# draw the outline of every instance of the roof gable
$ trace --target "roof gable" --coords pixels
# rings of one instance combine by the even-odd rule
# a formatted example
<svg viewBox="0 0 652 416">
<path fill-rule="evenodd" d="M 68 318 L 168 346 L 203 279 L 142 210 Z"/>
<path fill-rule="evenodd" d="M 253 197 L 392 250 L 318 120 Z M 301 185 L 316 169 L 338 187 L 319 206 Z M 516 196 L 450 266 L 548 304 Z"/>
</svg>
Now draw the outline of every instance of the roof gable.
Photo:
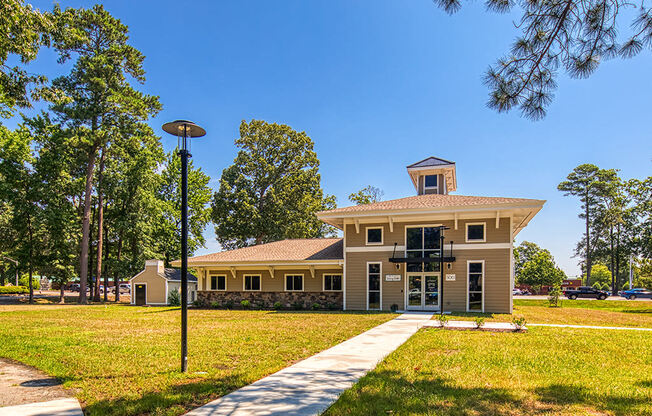
<svg viewBox="0 0 652 416">
<path fill-rule="evenodd" d="M 451 161 L 431 156 L 427 158 L 413 164 L 407 166 L 408 169 L 413 168 L 427 167 L 436 166 L 449 165 L 453 165 L 456 163 Z"/>
</svg>

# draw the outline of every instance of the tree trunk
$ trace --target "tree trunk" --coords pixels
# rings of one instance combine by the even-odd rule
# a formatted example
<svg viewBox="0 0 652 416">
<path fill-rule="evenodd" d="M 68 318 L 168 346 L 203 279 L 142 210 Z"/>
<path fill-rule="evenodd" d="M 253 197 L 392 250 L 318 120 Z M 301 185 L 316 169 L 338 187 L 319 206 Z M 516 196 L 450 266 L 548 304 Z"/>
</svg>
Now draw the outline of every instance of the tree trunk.
<svg viewBox="0 0 652 416">
<path fill-rule="evenodd" d="M 590 229 L 589 206 L 589 192 L 588 186 L 585 197 L 586 231 L 586 277 L 587 275 L 586 281 L 586 285 L 590 287 L 591 267 L 590 239 Z"/>
<path fill-rule="evenodd" d="M 117 271 L 114 271 L 114 275 L 115 295 L 115 301 L 116 303 L 120 301 L 119 280 L 119 275 Z M 122 237 L 120 236 L 118 241 L 117 256 L 117 263 L 118 265 L 121 259 L 122 245 Z M 133 296 L 133 292 L 131 295 Z"/>
<path fill-rule="evenodd" d="M 104 146 L 101 151 L 98 179 L 97 187 L 98 201 L 98 221 L 97 244 L 97 253 L 96 251 L 97 264 L 95 276 L 96 281 L 95 288 L 95 295 L 94 300 L 100 302 L 100 295 L 99 290 L 102 271 L 101 266 L 102 268 L 103 230 L 103 219 L 104 207 L 103 202 L 102 181 L 104 166 L 105 150 Z M 105 284 L 104 293 L 106 294 L 108 288 Z"/>
<path fill-rule="evenodd" d="M 93 235 L 92 235 L 95 224 L 96 214 L 96 210 L 94 205 L 91 209 L 92 210 L 91 221 L 90 225 L 89 238 L 89 255 L 88 266 L 89 284 L 89 288 L 90 300 L 93 301 L 94 297 L 95 281 L 93 278 L 93 267 L 92 269 L 94 254 L 93 243 Z"/>
<path fill-rule="evenodd" d="M 59 302 L 60 304 L 64 304 L 65 303 L 64 290 L 65 285 L 63 284 L 61 284 L 60 287 L 60 291 Z"/>
<path fill-rule="evenodd" d="M 80 291 L 78 303 L 83 304 L 87 304 L 87 298 L 86 294 L 88 274 L 88 258 L 89 248 L 90 226 L 91 204 L 92 181 L 97 149 L 97 145 L 94 144 L 89 151 L 87 163 L 84 201 L 82 227 L 82 235 L 80 261 Z"/>
<path fill-rule="evenodd" d="M 108 283 L 109 283 L 107 266 L 108 262 L 109 251 L 108 230 L 108 226 L 106 231 L 105 229 L 106 246 L 104 249 L 104 274 L 103 272 L 104 280 L 104 289 L 105 287 L 103 299 L 104 297 L 104 302 L 108 302 Z"/>
</svg>

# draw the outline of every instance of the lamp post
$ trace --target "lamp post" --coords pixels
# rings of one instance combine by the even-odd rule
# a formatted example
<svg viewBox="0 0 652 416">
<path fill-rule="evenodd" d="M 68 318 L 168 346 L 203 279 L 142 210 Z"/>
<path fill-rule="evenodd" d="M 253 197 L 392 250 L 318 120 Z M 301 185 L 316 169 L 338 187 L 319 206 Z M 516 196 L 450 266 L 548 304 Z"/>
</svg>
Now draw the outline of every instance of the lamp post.
<svg viewBox="0 0 652 416">
<path fill-rule="evenodd" d="M 183 120 L 178 120 L 164 124 L 162 127 L 164 131 L 177 137 L 178 141 L 179 154 L 181 158 L 181 194 L 182 198 L 181 203 L 181 305 L 181 372 L 187 372 L 187 310 L 188 290 L 187 275 L 188 263 L 187 240 L 188 235 L 187 200 L 187 172 L 188 158 L 192 156 L 189 152 L 189 143 L 188 138 L 201 137 L 207 134 L 205 130 L 191 121 Z"/>
<path fill-rule="evenodd" d="M 450 227 L 443 226 L 439 226 L 440 240 L 440 258 L 439 264 L 441 280 L 441 286 L 439 289 L 439 294 L 441 306 L 440 309 L 440 315 L 443 315 L 444 311 L 444 301 L 443 297 L 444 293 L 444 284 L 445 280 L 444 267 L 444 230 L 448 230 Z"/>
</svg>

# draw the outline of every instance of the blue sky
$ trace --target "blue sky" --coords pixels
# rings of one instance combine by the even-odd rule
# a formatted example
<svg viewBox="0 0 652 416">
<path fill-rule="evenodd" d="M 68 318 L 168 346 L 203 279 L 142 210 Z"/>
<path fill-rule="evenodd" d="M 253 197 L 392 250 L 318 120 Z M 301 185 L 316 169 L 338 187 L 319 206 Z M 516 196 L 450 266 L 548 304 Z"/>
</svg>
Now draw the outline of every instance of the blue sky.
<svg viewBox="0 0 652 416">
<path fill-rule="evenodd" d="M 485 107 L 488 92 L 481 79 L 488 66 L 506 52 L 517 33 L 512 21 L 518 16 L 487 13 L 480 2 L 466 2 L 461 12 L 448 17 L 429 0 L 397 1 L 368 0 L 290 1 L 107 1 L 104 6 L 130 28 L 131 43 L 144 53 L 147 81 L 141 90 L 159 96 L 164 108 L 151 124 L 161 134 L 167 151 L 177 144 L 159 128 L 164 122 L 181 118 L 193 120 L 207 129 L 207 136 L 193 143 L 193 162 L 209 174 L 215 187 L 222 170 L 232 162 L 237 150 L 233 144 L 241 120 L 259 119 L 287 124 L 313 138 L 320 161 L 324 192 L 335 195 L 340 206 L 348 205 L 347 195 L 369 184 L 382 188 L 387 199 L 412 195 L 414 191 L 404 166 L 432 155 L 457 162 L 458 194 L 540 198 L 549 201 L 517 239 L 531 240 L 551 250 L 559 264 L 572 276 L 578 273 L 577 261 L 571 253 L 582 232 L 578 201 L 557 191 L 556 186 L 576 165 L 589 162 L 605 168 L 619 168 L 624 179 L 652 175 L 652 132 L 650 111 L 652 56 L 648 52 L 628 61 L 607 61 L 589 80 L 572 80 L 563 75 L 559 79 L 559 88 L 546 120 L 535 122 L 520 118 L 519 113 L 499 114 Z M 31 67 L 52 77 L 66 71 L 66 66 L 56 65 L 54 55 L 46 50 Z M 207 231 L 208 244 L 199 254 L 218 250 L 211 225 Z M 91 1 L 60 1 L 62 7 L 90 7 Z M 33 1 L 35 8 L 51 9 L 52 1 Z"/>
</svg>

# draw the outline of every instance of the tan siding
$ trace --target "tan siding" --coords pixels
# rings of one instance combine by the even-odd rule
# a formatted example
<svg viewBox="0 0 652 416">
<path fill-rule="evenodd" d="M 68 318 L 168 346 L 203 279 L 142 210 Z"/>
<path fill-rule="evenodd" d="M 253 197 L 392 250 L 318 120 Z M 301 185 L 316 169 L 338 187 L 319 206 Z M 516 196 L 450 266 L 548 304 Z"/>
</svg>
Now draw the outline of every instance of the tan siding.
<svg viewBox="0 0 652 416">
<path fill-rule="evenodd" d="M 448 244 L 451 240 L 456 244 L 474 244 L 472 243 L 466 243 L 465 235 L 466 229 L 466 223 L 475 223 L 482 222 L 486 223 L 485 229 L 486 239 L 486 243 L 510 243 L 510 222 L 509 218 L 501 218 L 499 224 L 499 229 L 495 227 L 495 217 L 477 220 L 458 220 L 458 229 L 455 231 L 454 220 L 438 221 L 424 221 L 403 223 L 401 222 L 395 222 L 393 227 L 394 231 L 390 232 L 388 223 L 360 224 L 360 233 L 356 232 L 355 225 L 350 224 L 346 226 L 346 247 L 362 247 L 366 246 L 366 227 L 375 226 L 379 226 L 383 227 L 383 246 L 393 246 L 395 242 L 399 245 L 405 245 L 405 227 L 412 225 L 444 225 L 450 228 L 445 231 L 445 242 Z"/>
<path fill-rule="evenodd" d="M 404 267 L 397 271 L 395 265 L 388 260 L 392 252 L 371 252 L 367 253 L 347 253 L 347 262 L 346 266 L 347 274 L 346 279 L 347 301 L 347 309 L 352 310 L 366 310 L 367 298 L 367 262 L 381 262 L 381 285 L 382 309 L 389 310 L 392 304 L 397 304 L 399 309 L 404 309 L 404 275 L 403 271 Z M 384 276 L 388 274 L 401 274 L 401 281 L 397 282 L 386 282 Z"/>
<path fill-rule="evenodd" d="M 166 285 L 165 286 L 166 280 L 162 277 L 158 275 L 156 268 L 147 268 L 139 275 L 132 280 L 132 284 L 135 289 L 135 285 L 135 284 L 142 283 L 147 283 L 147 304 L 162 304 L 167 303 L 167 296 L 165 291 Z M 134 288 L 134 297 L 135 295 L 135 290 Z"/>
<path fill-rule="evenodd" d="M 285 290 L 285 274 L 304 275 L 304 291 L 311 292 L 319 292 L 323 290 L 323 274 L 342 274 L 342 269 L 316 269 L 314 278 L 313 279 L 309 269 L 305 269 L 274 269 L 274 278 L 271 277 L 269 270 L 236 270 L 236 278 L 233 278 L 231 271 L 209 269 L 207 275 L 216 274 L 222 274 L 227 276 L 226 283 L 226 287 L 227 291 L 243 291 L 244 275 L 261 275 L 261 291 L 269 291 L 276 292 Z"/>
</svg>

